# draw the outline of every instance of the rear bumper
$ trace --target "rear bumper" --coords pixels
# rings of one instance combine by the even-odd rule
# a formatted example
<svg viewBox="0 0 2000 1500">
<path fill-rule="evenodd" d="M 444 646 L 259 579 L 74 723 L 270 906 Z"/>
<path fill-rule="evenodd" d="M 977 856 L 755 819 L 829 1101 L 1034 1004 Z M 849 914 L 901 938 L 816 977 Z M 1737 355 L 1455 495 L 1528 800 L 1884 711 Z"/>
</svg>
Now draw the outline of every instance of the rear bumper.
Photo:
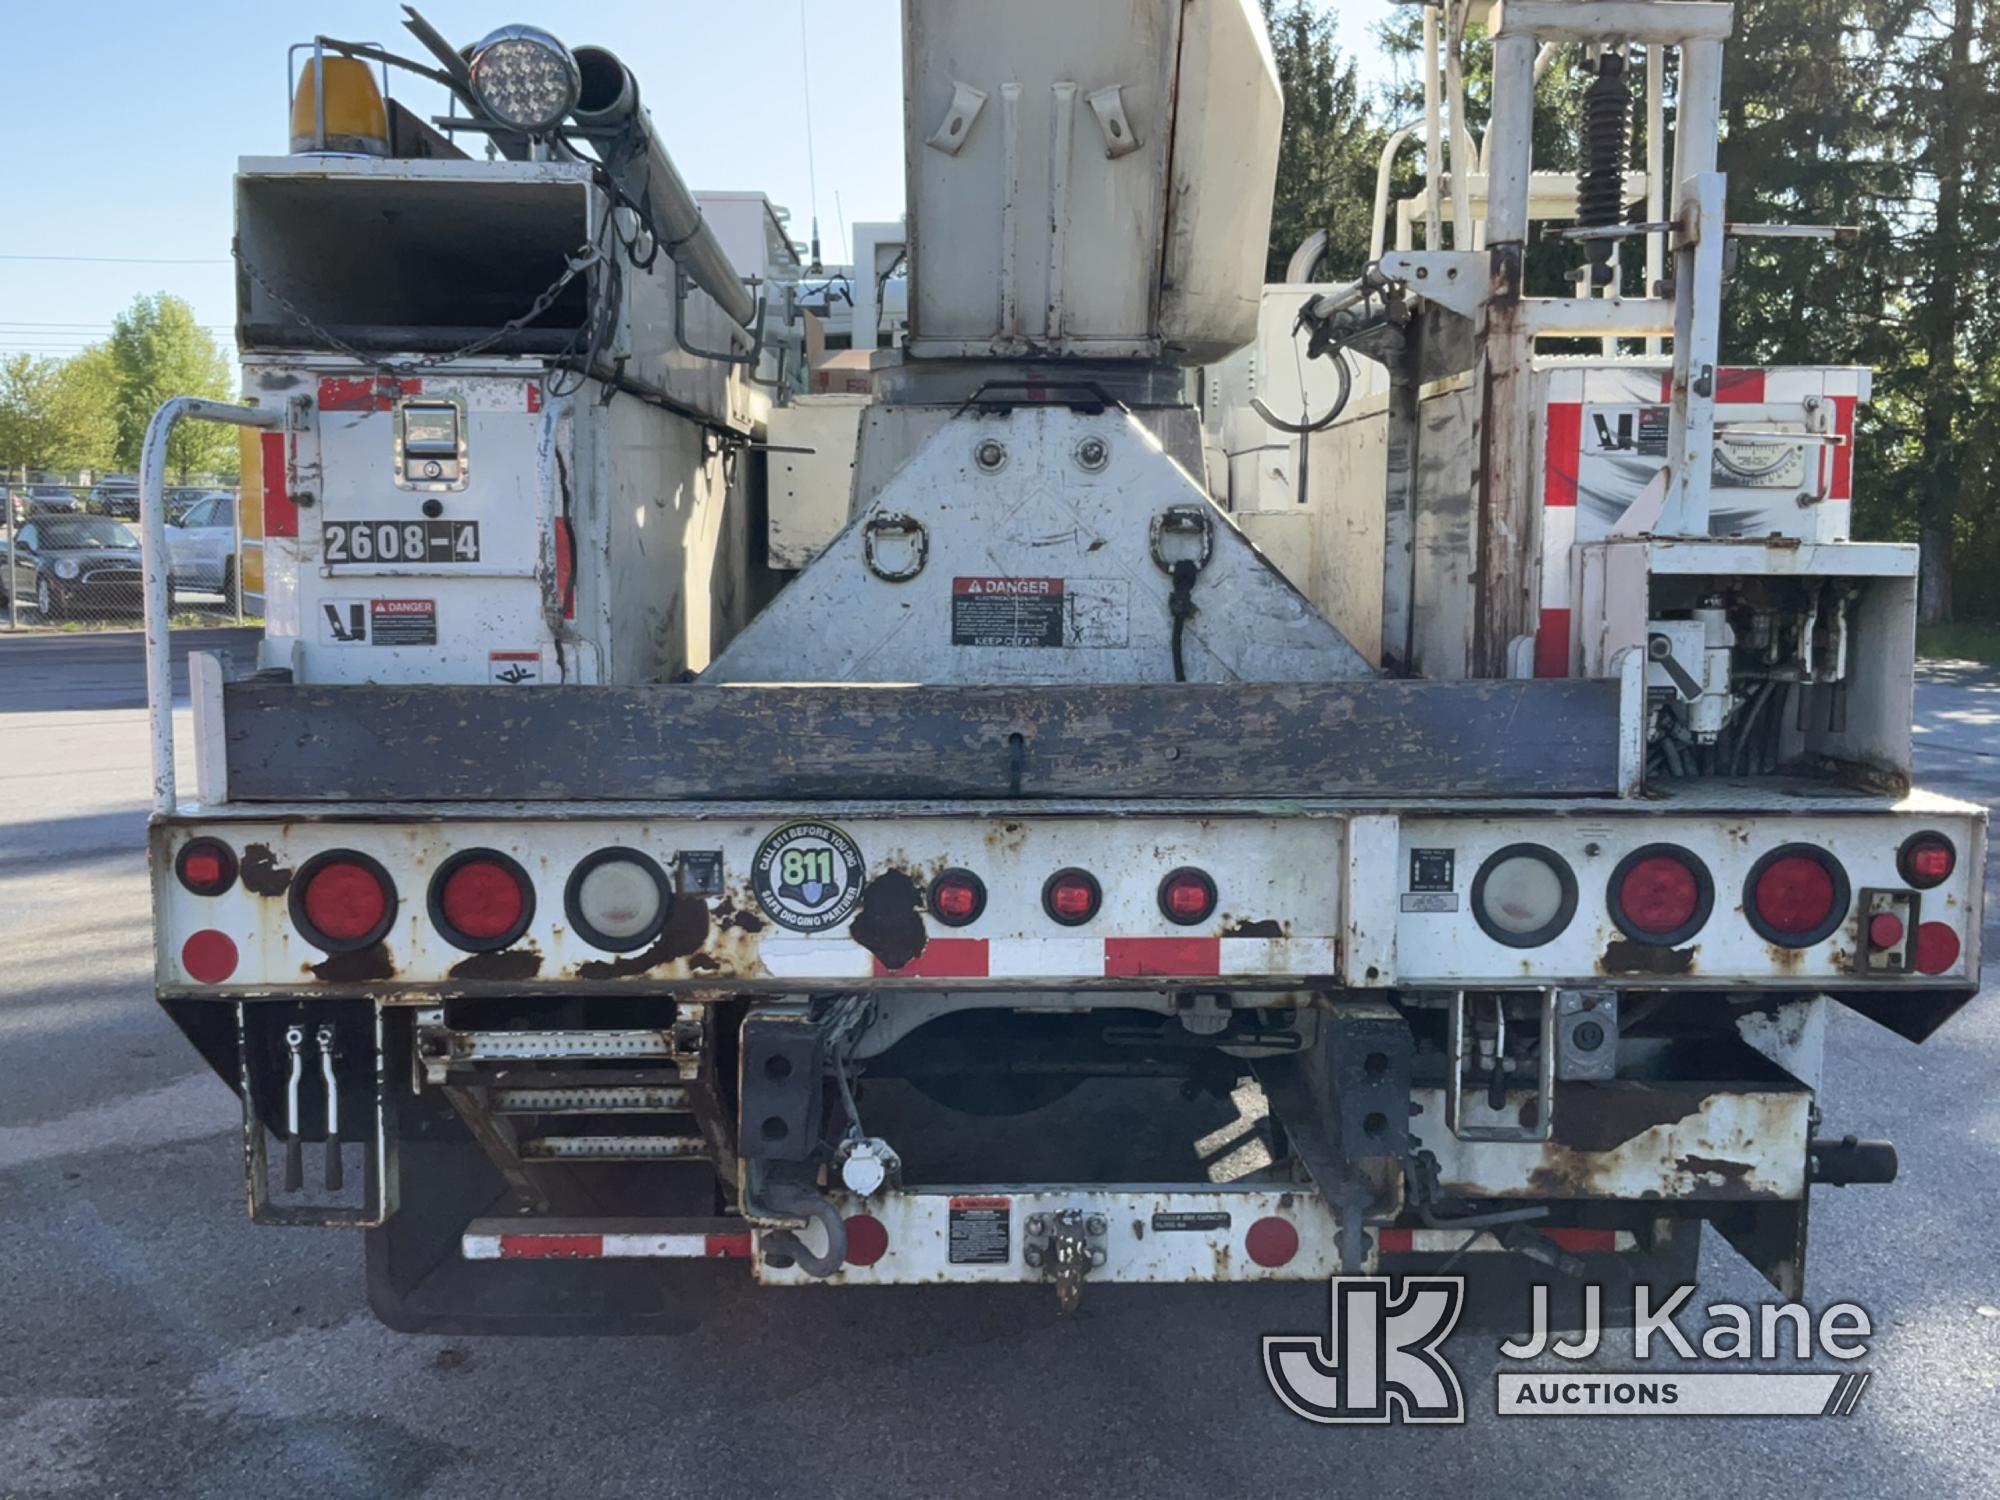
<svg viewBox="0 0 2000 1500">
<path fill-rule="evenodd" d="M 156 979 L 163 996 L 228 999 L 311 994 L 421 1004 L 457 996 L 790 993 L 829 988 L 1076 992 L 1154 990 L 1192 982 L 1229 990 L 1589 987 L 1963 996 L 1978 974 L 1985 825 L 1982 808 L 1920 794 L 1894 799 L 1757 787 L 1735 802 L 1680 808 L 1672 802 L 1289 804 L 1280 815 L 1235 804 L 625 804 L 241 806 L 158 818 L 152 832 L 159 938 Z M 378 861 L 394 887 L 396 920 L 370 952 L 331 955 L 306 940 L 289 909 L 292 874 L 313 858 L 344 849 Z M 566 911 L 570 883 L 587 857 L 614 847 L 644 854 L 672 885 L 672 913 L 645 948 L 612 953 L 585 942 Z M 439 871 L 455 854 L 496 849 L 521 865 L 533 886 L 533 920 L 503 953 L 469 952 L 440 931 L 429 909 Z M 1803 842 L 1836 860 L 1848 887 L 1839 921 L 1802 947 L 1769 942 L 1744 914 L 1759 859 Z M 1675 945 L 1637 940 L 1619 925 L 1615 887 L 1622 862 L 1663 843 L 1684 851 L 1708 873 L 1714 900 L 1698 929 Z M 1474 912 L 1480 870 L 1523 843 L 1546 851 L 1571 874 L 1573 908 L 1559 929 L 1529 946 L 1509 943 Z M 767 878 L 776 841 L 803 824 L 835 828 L 854 862 L 846 904 L 816 926 L 792 918 L 774 902 Z M 1919 926 L 1945 930 L 1948 961 L 1924 972 L 1871 965 L 1864 903 L 1870 892 L 1900 893 Z M 171 877 L 177 852 L 197 836 L 219 839 L 238 855 L 243 876 L 220 896 L 193 896 Z M 1898 849 L 1917 830 L 1944 831 L 1958 851 L 1957 868 L 1941 886 L 1910 893 L 1898 866 Z M 1089 870 L 1102 888 L 1102 907 L 1084 922 L 1065 926 L 1045 906 L 1046 882 L 1064 868 Z M 987 895 L 974 921 L 953 926 L 927 909 L 929 883 L 948 868 L 974 872 Z M 1183 926 L 1162 910 L 1162 879 L 1183 866 L 1208 874 L 1218 895 L 1208 916 Z M 238 958 L 226 977 L 204 984 L 186 966 L 185 944 L 202 931 L 226 936 Z"/>
</svg>

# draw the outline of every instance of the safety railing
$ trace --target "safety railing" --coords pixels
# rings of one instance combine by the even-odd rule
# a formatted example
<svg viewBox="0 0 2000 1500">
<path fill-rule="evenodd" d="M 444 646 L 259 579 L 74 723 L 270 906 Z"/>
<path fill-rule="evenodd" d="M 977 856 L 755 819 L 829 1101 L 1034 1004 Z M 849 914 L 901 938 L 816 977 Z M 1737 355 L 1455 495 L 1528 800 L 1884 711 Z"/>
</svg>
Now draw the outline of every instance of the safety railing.
<svg viewBox="0 0 2000 1500">
<path fill-rule="evenodd" d="M 139 482 L 139 516 L 142 559 L 142 610 L 146 648 L 146 670 L 154 812 L 171 813 L 177 805 L 173 727 L 173 685 L 170 637 L 171 560 L 168 547 L 165 490 L 169 442 L 182 421 L 195 420 L 269 430 L 282 430 L 287 417 L 283 407 L 248 407 L 195 397 L 177 397 L 166 402 L 153 417 L 144 439 Z"/>
</svg>

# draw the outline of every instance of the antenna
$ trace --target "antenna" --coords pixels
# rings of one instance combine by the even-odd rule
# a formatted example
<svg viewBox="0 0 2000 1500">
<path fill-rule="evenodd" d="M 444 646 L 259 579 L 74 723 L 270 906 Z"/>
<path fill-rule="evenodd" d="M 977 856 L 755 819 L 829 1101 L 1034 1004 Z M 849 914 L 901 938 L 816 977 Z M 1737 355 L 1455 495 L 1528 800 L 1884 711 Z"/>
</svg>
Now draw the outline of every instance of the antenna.
<svg viewBox="0 0 2000 1500">
<path fill-rule="evenodd" d="M 817 274 L 823 271 L 819 226 L 817 216 L 817 195 L 810 85 L 810 56 L 806 30 L 806 0 L 800 0 L 800 24 L 801 58 L 806 118 L 806 142 L 808 150 L 809 190 L 812 200 L 811 273 Z"/>
</svg>

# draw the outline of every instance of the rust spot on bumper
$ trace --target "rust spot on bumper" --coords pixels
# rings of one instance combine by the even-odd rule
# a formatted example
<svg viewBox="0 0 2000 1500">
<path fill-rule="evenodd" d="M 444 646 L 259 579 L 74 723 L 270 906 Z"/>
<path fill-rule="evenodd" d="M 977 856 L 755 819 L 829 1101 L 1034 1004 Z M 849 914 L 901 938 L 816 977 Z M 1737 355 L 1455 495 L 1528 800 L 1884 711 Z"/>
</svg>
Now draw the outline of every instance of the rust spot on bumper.
<svg viewBox="0 0 2000 1500">
<path fill-rule="evenodd" d="M 1647 1089 L 1576 1089 L 1564 1092 L 1555 1110 L 1551 1133 L 1554 1143 L 1586 1153 L 1612 1150 L 1655 1126 L 1675 1124 L 1701 1111 L 1709 1094 L 1702 1092 Z"/>
<path fill-rule="evenodd" d="M 1279 938 L 1286 935 L 1280 923 L 1273 919 L 1249 920 L 1240 918 L 1223 930 L 1221 936 L 1235 938 Z"/>
<path fill-rule="evenodd" d="M 328 982 L 360 982 L 395 978 L 394 962 L 385 942 L 377 942 L 369 947 L 348 953 L 332 955 L 319 964 L 309 966 L 309 972 L 317 979 Z"/>
<path fill-rule="evenodd" d="M 279 865 L 270 846 L 264 843 L 253 843 L 246 846 L 239 864 L 240 877 L 246 889 L 259 896 L 270 897 L 283 896 L 288 889 L 293 873 L 292 867 Z"/>
<path fill-rule="evenodd" d="M 915 880 L 903 870 L 892 868 L 868 883 L 862 894 L 860 906 L 850 926 L 853 939 L 871 952 L 886 969 L 902 969 L 921 955 L 928 943 L 921 912 L 922 894 Z"/>
<path fill-rule="evenodd" d="M 710 913 L 706 900 L 696 896 L 681 896 L 676 898 L 658 938 L 645 950 L 614 959 L 588 961 L 577 966 L 576 977 L 586 980 L 606 980 L 641 976 L 660 966 L 688 957 L 701 951 L 710 933 Z"/>
<path fill-rule="evenodd" d="M 1608 943 L 1598 966 L 1600 972 L 1607 974 L 1685 975 L 1694 972 L 1694 961 L 1698 945 L 1690 945 L 1684 948 L 1672 948 L 1620 938 Z"/>
<path fill-rule="evenodd" d="M 462 980 L 520 981 L 535 978 L 539 973 L 543 955 L 531 948 L 518 948 L 491 952 L 470 954 L 451 968 L 449 977 Z"/>
</svg>

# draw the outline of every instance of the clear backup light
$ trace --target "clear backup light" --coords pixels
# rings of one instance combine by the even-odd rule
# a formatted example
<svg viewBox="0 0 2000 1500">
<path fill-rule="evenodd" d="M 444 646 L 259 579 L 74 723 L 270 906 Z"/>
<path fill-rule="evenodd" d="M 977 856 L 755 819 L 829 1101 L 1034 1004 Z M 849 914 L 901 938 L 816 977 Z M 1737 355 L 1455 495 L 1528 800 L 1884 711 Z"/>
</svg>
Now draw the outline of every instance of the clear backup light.
<svg viewBox="0 0 2000 1500">
<path fill-rule="evenodd" d="M 565 909 L 572 927 L 588 943 L 606 951 L 625 952 L 643 947 L 658 935 L 672 907 L 671 887 L 659 865 L 645 855 L 630 849 L 612 848 L 597 851 L 580 862 L 571 876 L 565 894 Z"/>
<path fill-rule="evenodd" d="M 1508 845 L 1487 858 L 1474 878 L 1471 894 L 1472 913 L 1485 934 L 1508 947 L 1524 948 L 1540 946 L 1554 939 L 1568 926 L 1577 906 L 1577 887 L 1568 864 L 1553 851 L 1535 844 Z"/>
<path fill-rule="evenodd" d="M 469 65 L 471 87 L 482 108 L 497 121 L 531 134 L 546 132 L 560 123 L 575 105 L 582 83 L 577 63 L 568 49 L 551 34 L 534 27 L 515 25 L 496 30 L 474 47 Z"/>
</svg>

